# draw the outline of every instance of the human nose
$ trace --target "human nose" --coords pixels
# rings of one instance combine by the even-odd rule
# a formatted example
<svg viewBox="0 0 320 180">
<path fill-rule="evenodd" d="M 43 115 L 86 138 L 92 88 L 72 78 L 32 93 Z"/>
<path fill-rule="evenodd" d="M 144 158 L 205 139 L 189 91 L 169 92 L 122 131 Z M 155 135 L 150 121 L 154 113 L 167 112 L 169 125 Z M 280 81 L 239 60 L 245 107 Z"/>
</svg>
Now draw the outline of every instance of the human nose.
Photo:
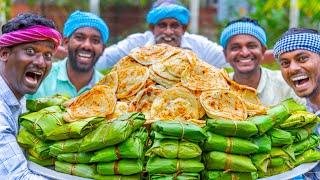
<svg viewBox="0 0 320 180">
<path fill-rule="evenodd" d="M 246 47 L 242 47 L 240 51 L 240 53 L 241 55 L 246 57 L 247 56 L 251 53 L 250 52 L 248 48 Z"/>
<path fill-rule="evenodd" d="M 293 72 L 299 71 L 301 68 L 300 64 L 295 61 L 291 61 L 289 68 L 290 71 Z"/>
<path fill-rule="evenodd" d="M 166 34 L 173 34 L 173 31 L 171 27 L 169 26 L 167 26 L 164 32 Z"/>
<path fill-rule="evenodd" d="M 44 57 L 44 55 L 40 53 L 39 52 L 36 56 L 36 60 L 35 58 L 34 63 L 35 64 L 40 68 L 42 69 L 46 67 L 46 63 Z"/>
<path fill-rule="evenodd" d="M 89 38 L 87 38 L 87 40 L 86 38 L 82 44 L 82 47 L 86 49 L 91 49 L 92 45 L 92 44 Z"/>
</svg>

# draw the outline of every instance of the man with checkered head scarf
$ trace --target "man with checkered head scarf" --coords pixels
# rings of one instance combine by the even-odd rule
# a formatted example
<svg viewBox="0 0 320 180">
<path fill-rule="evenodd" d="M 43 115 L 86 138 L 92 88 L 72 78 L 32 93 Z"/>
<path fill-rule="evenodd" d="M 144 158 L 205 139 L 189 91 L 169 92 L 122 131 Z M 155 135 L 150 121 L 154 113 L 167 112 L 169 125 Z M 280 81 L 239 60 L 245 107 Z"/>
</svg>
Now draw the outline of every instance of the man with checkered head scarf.
<svg viewBox="0 0 320 180">
<path fill-rule="evenodd" d="M 102 69 L 110 68 L 118 62 L 123 57 L 129 54 L 132 49 L 137 47 L 157 44 L 162 43 L 191 50 L 201 59 L 218 68 L 230 66 L 226 62 L 222 51 L 222 47 L 215 43 L 202 36 L 194 34 L 190 34 L 186 31 L 187 29 L 190 18 L 190 12 L 183 4 L 175 0 L 157 0 L 147 14 L 146 19 L 149 25 L 149 30 L 143 33 L 136 33 L 129 36 L 116 44 L 106 48 L 103 54 L 100 58 L 97 64 L 97 68 Z"/>
<path fill-rule="evenodd" d="M 94 84 L 101 80 L 103 76 L 99 71 L 95 69 L 95 65 L 98 59 L 101 55 L 106 45 L 109 36 L 109 32 L 106 22 L 98 16 L 89 12 L 84 12 L 77 10 L 70 15 L 64 25 L 64 47 L 68 53 L 68 57 L 61 61 L 55 62 L 50 73 L 38 90 L 36 94 L 27 96 L 28 99 L 33 99 L 45 96 L 51 96 L 55 94 L 67 94 L 71 97 L 75 97 L 92 88 Z"/>
<path fill-rule="evenodd" d="M 231 78 L 236 82 L 256 89 L 259 100 L 266 106 L 274 105 L 285 99 L 292 97 L 299 103 L 305 104 L 305 99 L 299 98 L 283 79 L 280 71 L 273 71 L 261 66 L 261 63 L 264 57 L 264 53 L 266 50 L 267 37 L 264 29 L 258 24 L 257 20 L 245 17 L 229 22 L 222 32 L 220 38 L 220 43 L 223 47 L 227 62 L 229 62 L 235 72 L 230 74 Z"/>
</svg>

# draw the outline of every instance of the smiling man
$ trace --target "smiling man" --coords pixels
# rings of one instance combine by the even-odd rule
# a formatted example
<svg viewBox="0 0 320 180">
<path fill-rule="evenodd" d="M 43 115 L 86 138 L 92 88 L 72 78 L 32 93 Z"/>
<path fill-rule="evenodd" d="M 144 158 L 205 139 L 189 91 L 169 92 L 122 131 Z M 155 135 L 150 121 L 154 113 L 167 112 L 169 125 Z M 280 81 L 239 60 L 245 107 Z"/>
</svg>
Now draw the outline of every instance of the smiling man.
<svg viewBox="0 0 320 180">
<path fill-rule="evenodd" d="M 33 173 L 27 168 L 27 161 L 21 149 L 16 140 L 19 129 L 18 120 L 19 115 L 25 111 L 25 100 L 24 95 L 35 93 L 45 77 L 48 75 L 52 65 L 52 57 L 62 40 L 61 34 L 57 31 L 55 25 L 52 21 L 35 14 L 21 14 L 11 20 L 6 24 L 2 26 L 2 36 L 0 36 L 0 155 L 0 179 L 45 179 Z"/>
<path fill-rule="evenodd" d="M 149 25 L 149 30 L 143 33 L 138 33 L 132 34 L 123 40 L 105 49 L 97 64 L 97 68 L 101 70 L 113 67 L 121 58 L 129 54 L 132 49 L 137 47 L 157 44 L 162 43 L 191 50 L 201 59 L 214 66 L 219 68 L 224 67 L 231 67 L 225 60 L 221 46 L 205 37 L 200 35 L 192 34 L 186 32 L 190 17 L 190 12 L 183 4 L 174 0 L 158 0 L 153 5 L 146 18 Z"/>
<path fill-rule="evenodd" d="M 35 95 L 28 95 L 27 99 L 33 99 L 45 96 L 51 96 L 55 94 L 67 94 L 71 97 L 75 97 L 92 88 L 96 82 L 98 82 L 103 76 L 99 71 L 95 69 L 95 64 L 103 51 L 109 35 L 109 31 L 107 25 L 101 18 L 94 14 L 87 12 L 82 12 L 77 10 L 71 14 L 65 23 L 64 28 L 64 46 L 68 52 L 68 57 L 61 61 L 53 63 L 52 69 L 49 75 L 44 81 Z"/>
<path fill-rule="evenodd" d="M 280 71 L 274 71 L 261 67 L 261 62 L 263 59 L 267 41 L 266 34 L 263 28 L 258 24 L 257 20 L 246 17 L 245 17 L 229 22 L 222 32 L 220 38 L 220 43 L 223 47 L 227 62 L 229 62 L 235 72 L 230 74 L 231 78 L 236 82 L 257 89 L 257 95 L 261 102 L 266 106 L 274 105 L 285 99 L 292 97 L 298 102 L 302 104 L 306 104 L 306 100 L 298 97 L 294 92 L 286 83 L 282 77 Z"/>
</svg>

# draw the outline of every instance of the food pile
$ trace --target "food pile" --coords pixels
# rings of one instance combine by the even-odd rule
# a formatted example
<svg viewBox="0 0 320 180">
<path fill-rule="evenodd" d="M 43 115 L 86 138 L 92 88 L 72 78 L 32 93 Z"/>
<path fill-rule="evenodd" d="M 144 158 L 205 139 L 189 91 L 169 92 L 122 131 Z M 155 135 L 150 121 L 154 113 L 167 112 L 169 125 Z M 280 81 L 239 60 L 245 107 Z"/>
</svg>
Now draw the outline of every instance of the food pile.
<svg viewBox="0 0 320 180">
<path fill-rule="evenodd" d="M 25 128 L 19 131 L 17 141 L 28 153 L 28 159 L 44 166 L 54 166 L 56 171 L 83 177 L 98 179 L 254 179 L 275 175 L 292 169 L 300 164 L 320 160 L 320 153 L 314 149 L 319 145 L 319 136 L 313 133 L 319 121 L 317 116 L 306 111 L 305 107 L 290 99 L 285 100 L 274 106 L 264 107 L 257 97 L 255 89 L 238 84 L 231 79 L 225 70 L 214 67 L 201 60 L 191 51 L 162 44 L 150 46 L 139 47 L 132 50 L 129 55 L 121 59 L 105 77 L 90 90 L 77 97 L 72 99 L 64 95 L 58 95 L 26 101 L 29 112 L 19 117 L 19 123 Z"/>
</svg>

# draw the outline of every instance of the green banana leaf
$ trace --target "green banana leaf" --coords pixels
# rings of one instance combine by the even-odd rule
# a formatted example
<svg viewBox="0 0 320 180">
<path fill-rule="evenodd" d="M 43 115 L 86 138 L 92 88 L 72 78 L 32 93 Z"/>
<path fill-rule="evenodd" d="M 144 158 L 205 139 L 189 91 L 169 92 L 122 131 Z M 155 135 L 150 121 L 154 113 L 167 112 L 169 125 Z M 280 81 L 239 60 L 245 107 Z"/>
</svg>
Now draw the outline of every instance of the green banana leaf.
<svg viewBox="0 0 320 180">
<path fill-rule="evenodd" d="M 94 153 L 92 152 L 87 152 L 85 153 L 70 153 L 60 154 L 57 156 L 57 160 L 60 161 L 62 161 L 70 163 L 78 164 L 78 163 L 82 164 L 86 164 L 90 163 L 90 159 L 93 157 Z"/>
<path fill-rule="evenodd" d="M 51 157 L 49 154 L 49 146 L 53 144 L 55 142 L 51 141 L 46 141 L 42 140 L 27 130 L 28 129 L 22 128 L 24 129 L 19 130 L 18 137 L 17 135 L 17 140 L 18 144 L 30 154 L 36 158 L 40 160 L 45 159 L 47 159 Z"/>
<path fill-rule="evenodd" d="M 287 131 L 276 128 L 272 128 L 274 129 L 270 129 L 267 133 L 270 137 L 271 138 L 272 146 L 281 146 L 289 144 L 292 144 L 294 139 L 294 136 L 290 135 L 292 134 L 288 132 Z"/>
<path fill-rule="evenodd" d="M 19 124 L 20 124 L 38 137 L 42 139 L 46 139 L 48 133 L 52 130 L 59 127 L 66 123 L 63 119 L 62 116 L 62 111 L 59 106 L 52 106 L 40 110 L 40 111 L 30 113 L 21 115 L 19 118 Z"/>
<path fill-rule="evenodd" d="M 112 146 L 110 146 L 100 150 L 94 152 L 94 156 L 91 158 L 90 162 L 112 162 L 120 159 L 124 159 L 128 158 L 133 159 L 140 158 L 143 156 L 143 152 L 144 146 L 141 140 L 138 138 L 133 134 L 130 137 L 123 142 L 119 144 Z"/>
<path fill-rule="evenodd" d="M 155 174 L 149 175 L 149 180 L 200 180 L 200 174 L 196 173 L 174 173 L 172 174 Z"/>
<path fill-rule="evenodd" d="M 146 167 L 146 171 L 151 174 L 166 173 L 174 173 L 178 172 L 189 173 L 198 173 L 203 170 L 204 170 L 204 165 L 200 161 L 201 158 L 185 159 L 172 159 L 162 158 L 158 156 L 153 156 L 148 159 Z"/>
<path fill-rule="evenodd" d="M 288 99 L 281 101 L 280 104 L 284 105 L 289 111 L 291 113 L 295 111 L 307 111 L 307 110 L 306 106 L 302 105 L 298 103 L 292 98 L 288 98 Z"/>
<path fill-rule="evenodd" d="M 273 116 L 267 115 L 257 115 L 247 119 L 249 121 L 253 122 L 256 126 L 259 132 L 258 134 L 263 134 L 269 130 L 277 123 L 280 123 L 275 121 L 275 120 L 277 120 L 272 117 Z"/>
<path fill-rule="evenodd" d="M 67 94 L 55 94 L 57 95 L 43 97 L 35 99 L 27 99 L 26 102 L 26 109 L 32 112 L 38 111 L 44 108 L 52 106 L 59 106 L 64 102 L 69 99 L 70 99 L 70 96 Z"/>
<path fill-rule="evenodd" d="M 232 120 L 214 119 L 209 119 L 207 121 L 206 120 L 207 130 L 212 132 L 218 134 L 225 136 L 229 136 L 243 138 L 248 138 L 258 133 L 258 130 L 256 126 L 253 122 L 249 121 L 236 121 Z"/>
<path fill-rule="evenodd" d="M 56 128 L 47 133 L 47 135 L 46 139 L 51 140 L 57 140 L 55 141 L 68 139 L 75 138 L 81 138 L 85 136 L 87 134 L 92 131 L 98 126 L 99 126 L 99 123 L 103 121 L 106 121 L 106 118 L 100 117 L 93 117 L 85 119 L 84 119 L 80 121 L 77 121 L 69 123 L 63 124 L 63 125 Z"/>
<path fill-rule="evenodd" d="M 179 137 L 177 138 L 182 139 L 194 142 L 202 142 L 207 138 L 207 134 L 205 130 L 195 124 L 187 122 L 171 121 L 157 121 L 151 125 L 151 129 L 153 130 L 150 135 L 154 137 L 155 137 L 154 132 L 155 131 L 163 135 L 168 136 Z"/>
<path fill-rule="evenodd" d="M 58 154 L 71 153 L 78 152 L 81 144 L 83 140 L 84 139 L 66 139 L 68 140 L 58 141 L 54 143 L 50 146 L 50 155 L 51 155 L 57 158 Z"/>
<path fill-rule="evenodd" d="M 108 175 L 104 176 L 99 174 L 94 175 L 94 179 L 101 180 L 141 180 L 142 178 L 142 177 L 141 173 L 137 173 L 139 174 L 129 175 L 112 175 L 106 176 Z"/>
<path fill-rule="evenodd" d="M 27 158 L 29 158 L 27 159 L 33 162 L 42 166 L 54 166 L 55 164 L 55 158 L 52 158 L 52 157 L 48 159 L 40 160 L 30 155 L 29 154 Z"/>
<path fill-rule="evenodd" d="M 205 171 L 204 174 L 204 179 L 207 180 L 255 180 L 259 177 L 258 176 L 257 172 L 233 172 L 215 171 Z"/>
<path fill-rule="evenodd" d="M 141 127 L 144 123 L 146 121 L 143 114 L 140 112 L 133 112 L 135 113 L 130 113 L 124 114 L 115 120 L 115 121 L 103 124 L 93 131 L 86 135 L 83 139 L 83 141 L 80 146 L 79 152 L 86 152 L 90 151 L 99 150 L 106 147 L 121 143 L 129 137 L 131 133 Z"/>
<path fill-rule="evenodd" d="M 248 140 L 243 139 L 235 137 L 227 137 L 210 132 L 207 132 L 208 136 L 208 138 L 203 144 L 203 150 L 206 151 L 219 151 L 234 154 L 244 154 L 244 155 L 256 153 L 259 148 L 258 146 Z"/>
<path fill-rule="evenodd" d="M 294 157 L 295 156 L 297 156 L 301 154 L 307 150 L 310 149 L 315 148 L 319 146 L 319 139 L 320 137 L 314 133 L 312 133 L 306 140 L 300 141 L 283 147 L 283 150 L 288 154 L 292 154 L 292 151 L 294 152 Z M 294 159 L 295 161 L 295 158 Z"/>
<path fill-rule="evenodd" d="M 146 126 L 143 126 L 141 127 L 132 133 L 132 136 L 139 138 L 145 146 L 148 146 L 149 140 L 149 136 Z"/>
<path fill-rule="evenodd" d="M 197 157 L 201 155 L 202 151 L 198 144 L 191 142 L 183 141 L 172 139 L 161 139 L 159 140 L 155 139 L 153 144 L 151 148 L 146 152 L 146 156 L 152 156 L 155 154 L 161 157 L 170 158 L 188 159 Z"/>
<path fill-rule="evenodd" d="M 205 161 L 207 170 L 222 170 L 236 172 L 253 172 L 257 170 L 255 166 L 253 165 L 251 160 L 249 157 L 241 155 L 229 154 L 223 152 L 213 151 L 205 155 L 204 161 Z"/>
<path fill-rule="evenodd" d="M 294 138 L 294 142 L 297 142 L 307 139 L 309 135 L 313 132 L 314 132 L 315 128 L 316 128 L 318 123 L 310 123 L 300 128 L 293 129 L 289 129 L 285 131 L 292 133 L 291 134 Z"/>
<path fill-rule="evenodd" d="M 297 156 L 294 165 L 297 166 L 304 163 L 313 162 L 320 160 L 320 152 L 314 149 L 310 149 L 308 150 L 307 150 L 300 155 Z"/>
<path fill-rule="evenodd" d="M 289 116 L 290 118 L 291 113 L 290 112 L 286 107 L 286 106 L 280 103 L 277 105 L 276 105 L 271 108 L 267 110 L 267 115 L 271 116 L 274 120 L 274 122 L 278 122 L 274 125 L 276 127 L 283 123 Z"/>
<path fill-rule="evenodd" d="M 265 134 L 262 134 L 262 135 L 252 138 L 252 143 L 253 143 L 259 147 L 259 148 L 256 153 L 270 152 L 271 150 L 272 145 L 271 140 L 269 136 Z"/>
<path fill-rule="evenodd" d="M 284 164 L 284 165 L 272 168 L 268 168 L 267 171 L 268 172 L 264 172 L 259 170 L 257 171 L 258 173 L 258 177 L 260 178 L 264 178 L 270 176 L 271 176 L 285 172 L 292 169 L 292 167 L 290 167 L 286 164 Z"/>
<path fill-rule="evenodd" d="M 90 165 L 86 164 L 73 164 L 65 162 L 57 161 L 55 163 L 55 170 L 59 172 L 61 172 L 67 174 L 83 177 L 88 178 L 95 178 L 93 177 L 97 174 L 96 171 L 96 165 L 94 164 Z"/>
<path fill-rule="evenodd" d="M 316 115 L 312 113 L 305 111 L 294 111 L 291 116 L 284 121 L 280 126 L 283 129 L 285 129 L 292 128 L 290 129 L 302 127 L 310 123 L 319 122 L 319 117 Z"/>
<path fill-rule="evenodd" d="M 140 173 L 143 171 L 143 164 L 141 160 L 139 159 L 120 159 L 122 160 L 112 162 L 104 163 L 98 163 L 97 168 L 97 170 L 98 174 L 105 175 L 113 175 L 117 174 L 122 175 L 131 175 L 135 174 Z"/>
</svg>

